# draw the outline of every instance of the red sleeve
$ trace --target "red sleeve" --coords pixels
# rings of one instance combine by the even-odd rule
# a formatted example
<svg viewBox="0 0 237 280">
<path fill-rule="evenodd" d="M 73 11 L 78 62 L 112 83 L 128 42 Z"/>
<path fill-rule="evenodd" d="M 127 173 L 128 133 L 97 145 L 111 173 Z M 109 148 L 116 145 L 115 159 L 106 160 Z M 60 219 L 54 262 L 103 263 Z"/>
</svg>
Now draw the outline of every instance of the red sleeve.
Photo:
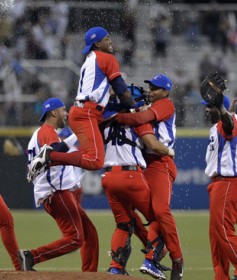
<svg viewBox="0 0 237 280">
<path fill-rule="evenodd" d="M 99 51 L 95 51 L 96 53 L 96 57 L 98 65 L 103 72 L 104 72 L 107 77 L 109 81 L 111 81 L 115 78 L 119 76 L 121 76 L 120 67 L 118 60 L 116 59 L 114 55 L 109 54 Z"/>
<path fill-rule="evenodd" d="M 154 132 L 150 123 L 146 123 L 148 124 L 145 124 L 138 126 L 134 128 L 135 132 L 137 133 L 139 137 L 143 136 L 147 134 L 153 134 L 154 136 Z"/>
<path fill-rule="evenodd" d="M 235 115 L 232 115 L 233 122 L 234 126 L 232 132 L 232 134 L 230 135 L 226 135 L 226 134 L 222 126 L 222 121 L 219 121 L 217 125 L 218 132 L 228 141 L 232 140 L 233 138 L 237 136 L 237 121 L 235 117 Z"/>
<path fill-rule="evenodd" d="M 60 140 L 57 133 L 53 127 L 45 124 L 44 123 L 38 132 L 38 141 L 40 146 L 43 146 L 44 144 L 51 145 L 51 144 L 56 142 L 60 142 Z"/>
<path fill-rule="evenodd" d="M 125 124 L 131 126 L 136 126 L 144 124 L 149 122 L 153 120 L 155 120 L 155 115 L 152 111 L 148 110 L 146 111 L 134 113 L 118 113 L 115 117 L 116 120 L 120 123 Z"/>
<path fill-rule="evenodd" d="M 156 121 L 163 121 L 168 119 L 174 114 L 175 110 L 175 108 L 173 103 L 169 98 L 165 98 L 163 99 L 162 99 L 155 101 L 149 109 L 150 110 L 154 112 L 156 119 Z"/>
</svg>

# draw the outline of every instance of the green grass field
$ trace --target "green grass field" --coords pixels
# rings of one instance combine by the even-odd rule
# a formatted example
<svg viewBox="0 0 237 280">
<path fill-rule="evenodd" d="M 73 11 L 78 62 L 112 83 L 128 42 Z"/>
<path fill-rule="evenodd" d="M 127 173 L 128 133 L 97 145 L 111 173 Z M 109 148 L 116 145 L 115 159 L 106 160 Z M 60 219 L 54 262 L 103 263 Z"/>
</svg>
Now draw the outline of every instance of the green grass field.
<svg viewBox="0 0 237 280">
<path fill-rule="evenodd" d="M 208 235 L 208 222 L 209 216 L 207 211 L 190 212 L 176 211 L 173 212 L 176 219 L 182 246 L 185 260 L 185 267 L 184 280 L 211 280 L 214 276 L 212 268 Z M 23 249 L 31 249 L 50 242 L 60 237 L 60 233 L 53 219 L 43 211 L 34 210 L 32 211 L 12 211 L 15 222 L 15 229 L 20 248 Z M 114 228 L 114 220 L 110 211 L 88 211 L 89 215 L 95 224 L 98 230 L 100 241 L 100 252 L 99 271 L 103 272 L 109 267 L 110 259 L 108 252 L 110 249 L 110 240 L 111 234 Z M 40 271 L 80 271 L 81 266 L 80 253 L 77 251 L 56 259 L 37 265 L 36 269 Z M 144 255 L 139 251 L 142 247 L 139 240 L 134 236 L 132 239 L 132 253 L 127 265 L 127 269 L 131 276 L 135 276 L 145 279 L 152 279 L 151 277 L 141 274 L 138 270 L 143 260 Z M 13 270 L 10 260 L 2 244 L 0 246 L 0 269 Z M 168 254 L 162 263 L 170 266 L 170 260 Z M 166 277 L 169 279 L 169 272 Z"/>
</svg>

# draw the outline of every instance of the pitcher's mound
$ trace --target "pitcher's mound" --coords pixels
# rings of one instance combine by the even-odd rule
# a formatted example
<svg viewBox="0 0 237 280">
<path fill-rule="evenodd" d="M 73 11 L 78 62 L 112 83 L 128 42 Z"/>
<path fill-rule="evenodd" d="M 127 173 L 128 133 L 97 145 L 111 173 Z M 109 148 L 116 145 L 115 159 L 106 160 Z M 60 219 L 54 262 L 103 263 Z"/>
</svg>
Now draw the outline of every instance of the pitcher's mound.
<svg viewBox="0 0 237 280">
<path fill-rule="evenodd" d="M 57 280 L 127 280 L 141 280 L 141 278 L 129 276 L 129 278 L 126 277 L 128 276 L 120 275 L 114 275 L 103 272 L 33 272 L 29 271 L 25 272 L 11 271 L 0 271 L 0 279 L 3 280 Z"/>
</svg>

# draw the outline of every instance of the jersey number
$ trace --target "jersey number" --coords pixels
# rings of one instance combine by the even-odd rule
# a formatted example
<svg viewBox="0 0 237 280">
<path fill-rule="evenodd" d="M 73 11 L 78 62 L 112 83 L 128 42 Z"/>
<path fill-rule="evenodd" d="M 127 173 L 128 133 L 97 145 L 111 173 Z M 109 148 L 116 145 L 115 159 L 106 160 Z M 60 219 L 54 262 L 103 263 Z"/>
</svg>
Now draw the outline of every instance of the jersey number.
<svg viewBox="0 0 237 280">
<path fill-rule="evenodd" d="M 137 146 L 136 145 L 135 141 L 133 141 L 128 138 L 126 138 L 126 131 L 122 124 L 120 124 L 116 122 L 112 122 L 109 129 L 107 139 L 105 139 L 105 144 L 109 143 L 111 140 L 112 145 L 116 145 L 121 146 L 125 144 L 131 145 L 133 147 Z"/>
</svg>

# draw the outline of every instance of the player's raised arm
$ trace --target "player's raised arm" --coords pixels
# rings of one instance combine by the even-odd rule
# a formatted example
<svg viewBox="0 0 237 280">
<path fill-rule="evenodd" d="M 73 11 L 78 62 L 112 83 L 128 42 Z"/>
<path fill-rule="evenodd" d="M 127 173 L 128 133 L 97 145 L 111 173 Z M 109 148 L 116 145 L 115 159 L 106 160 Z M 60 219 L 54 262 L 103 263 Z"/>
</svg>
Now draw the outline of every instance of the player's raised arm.
<svg viewBox="0 0 237 280">
<path fill-rule="evenodd" d="M 128 89 L 126 84 L 122 76 L 119 76 L 117 77 L 111 81 L 111 85 L 114 92 L 118 97 L 119 98 L 121 103 L 127 108 L 135 108 L 136 103 L 131 93 Z"/>
</svg>

